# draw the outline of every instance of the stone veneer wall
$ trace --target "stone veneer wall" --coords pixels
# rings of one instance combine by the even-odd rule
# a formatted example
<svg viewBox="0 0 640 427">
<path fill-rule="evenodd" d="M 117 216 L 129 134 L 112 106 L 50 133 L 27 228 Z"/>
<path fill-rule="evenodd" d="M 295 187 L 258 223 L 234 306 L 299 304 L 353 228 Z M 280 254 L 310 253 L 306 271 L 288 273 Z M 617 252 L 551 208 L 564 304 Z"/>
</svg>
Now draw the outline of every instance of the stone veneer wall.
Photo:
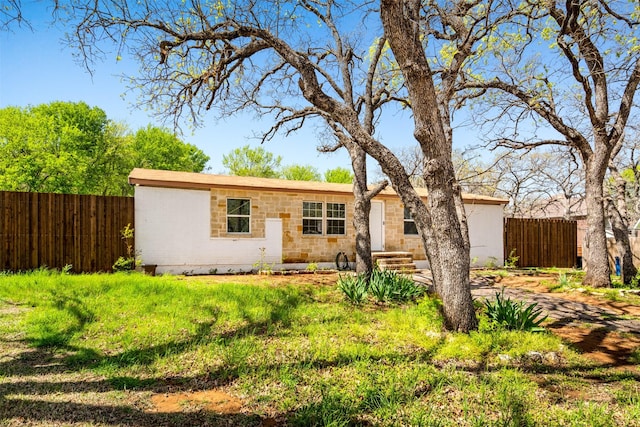
<svg viewBox="0 0 640 427">
<path fill-rule="evenodd" d="M 353 197 L 345 195 L 303 194 L 286 192 L 216 189 L 211 191 L 211 238 L 252 238 L 265 237 L 265 218 L 281 218 L 283 228 L 283 263 L 312 262 L 333 262 L 338 252 L 342 251 L 346 253 L 350 260 L 355 260 L 355 230 L 353 226 Z M 319 202 L 328 203 L 344 203 L 346 207 L 346 235 L 302 235 L 302 209 L 304 201 Z M 231 234 L 226 232 L 226 202 L 228 198 L 251 199 L 251 232 L 247 234 Z M 325 223 L 322 228 L 326 230 Z"/>
<path fill-rule="evenodd" d="M 345 252 L 351 260 L 355 260 L 355 230 L 353 224 L 353 197 L 344 195 L 302 194 L 284 192 L 217 189 L 211 191 L 211 237 L 244 238 L 264 237 L 265 218 L 280 218 L 283 223 L 283 262 L 329 262 L 334 260 L 337 253 L 341 251 Z M 346 234 L 337 236 L 333 235 L 302 235 L 302 209 L 303 201 L 346 204 Z M 417 261 L 426 259 L 421 239 L 416 235 L 404 235 L 403 204 L 398 200 L 385 198 L 385 251 L 409 251 Z M 229 198 L 251 199 L 251 234 L 230 234 L 226 232 L 226 201 Z"/>
</svg>

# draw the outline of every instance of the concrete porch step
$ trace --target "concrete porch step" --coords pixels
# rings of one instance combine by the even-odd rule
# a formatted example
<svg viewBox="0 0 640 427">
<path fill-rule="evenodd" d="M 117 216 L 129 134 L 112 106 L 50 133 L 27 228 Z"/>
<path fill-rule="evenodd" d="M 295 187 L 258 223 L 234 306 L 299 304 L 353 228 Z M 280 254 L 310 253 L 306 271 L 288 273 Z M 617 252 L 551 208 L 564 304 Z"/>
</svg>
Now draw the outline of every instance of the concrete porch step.
<svg viewBox="0 0 640 427">
<path fill-rule="evenodd" d="M 402 258 L 381 258 L 377 260 L 377 264 L 380 265 L 386 265 L 390 266 L 396 264 L 412 264 L 414 260 L 410 257 L 404 257 Z"/>
<path fill-rule="evenodd" d="M 401 251 L 391 251 L 389 252 L 376 252 L 372 253 L 373 262 L 383 271 L 394 271 L 406 274 L 412 274 L 418 271 L 413 261 L 413 256 L 411 252 Z"/>
<path fill-rule="evenodd" d="M 405 264 L 395 264 L 385 265 L 377 264 L 381 271 L 395 271 L 401 273 L 412 274 L 418 272 L 417 268 L 416 268 L 415 264 L 411 263 Z"/>
<path fill-rule="evenodd" d="M 387 252 L 372 252 L 372 257 L 374 262 L 382 258 L 388 259 L 397 258 L 411 258 L 411 260 L 413 256 L 411 252 L 401 251 L 391 251 Z"/>
</svg>

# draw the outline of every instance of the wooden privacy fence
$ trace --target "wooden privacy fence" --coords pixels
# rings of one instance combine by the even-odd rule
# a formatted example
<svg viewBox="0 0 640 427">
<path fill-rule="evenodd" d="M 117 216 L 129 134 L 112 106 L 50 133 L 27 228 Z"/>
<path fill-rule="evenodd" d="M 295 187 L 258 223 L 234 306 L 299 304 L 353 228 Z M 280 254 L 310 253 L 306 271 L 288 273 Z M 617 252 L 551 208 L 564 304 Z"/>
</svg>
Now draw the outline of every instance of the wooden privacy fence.
<svg viewBox="0 0 640 427">
<path fill-rule="evenodd" d="M 514 255 L 518 257 L 517 267 L 549 267 L 570 268 L 576 266 L 577 258 L 577 222 L 568 220 L 538 219 L 506 218 L 504 230 L 505 235 L 504 242 L 504 254 L 506 261 L 515 249 Z"/>
<path fill-rule="evenodd" d="M 119 256 L 126 256 L 126 248 L 120 232 L 126 225 L 134 223 L 134 199 L 130 197 L 123 197 L 14 192 L 0 192 L 0 270 L 22 271 L 44 266 L 61 269 L 67 265 L 72 265 L 73 272 L 87 272 L 110 271 L 113 264 Z"/>
</svg>

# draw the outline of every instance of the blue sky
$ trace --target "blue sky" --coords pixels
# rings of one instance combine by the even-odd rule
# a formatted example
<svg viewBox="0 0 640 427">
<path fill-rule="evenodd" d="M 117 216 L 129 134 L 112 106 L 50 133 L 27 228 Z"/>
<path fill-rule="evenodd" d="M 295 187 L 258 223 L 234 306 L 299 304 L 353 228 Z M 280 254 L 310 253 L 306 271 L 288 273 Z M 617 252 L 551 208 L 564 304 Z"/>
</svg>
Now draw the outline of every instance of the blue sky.
<svg viewBox="0 0 640 427">
<path fill-rule="evenodd" d="M 120 61 L 116 61 L 116 55 L 97 64 L 92 76 L 76 62 L 71 51 L 62 41 L 64 30 L 52 26 L 45 2 L 25 3 L 25 14 L 31 23 L 31 29 L 26 26 L 15 27 L 9 32 L 0 32 L 0 107 L 36 105 L 56 101 L 83 101 L 90 105 L 102 108 L 110 119 L 125 123 L 133 130 L 150 124 L 163 125 L 152 113 L 131 107 L 137 100 L 136 93 L 125 93 L 126 86 L 119 76 L 136 72 L 138 66 L 125 57 Z M 192 131 L 185 126 L 181 139 L 197 146 L 211 157 L 209 165 L 211 173 L 222 173 L 224 169 L 221 162 L 222 156 L 237 147 L 245 145 L 258 146 L 259 142 L 253 135 L 270 127 L 270 121 L 256 121 L 253 114 L 223 118 L 206 117 L 206 126 Z M 283 165 L 294 164 L 311 164 L 321 172 L 338 166 L 350 168 L 350 161 L 344 149 L 332 154 L 321 154 L 316 151 L 317 140 L 316 129 L 312 126 L 287 137 L 281 134 L 263 145 L 265 149 L 283 157 Z M 407 113 L 399 113 L 386 117 L 379 127 L 380 139 L 393 149 L 412 142 L 412 121 Z M 374 161 L 370 160 L 369 168 L 372 172 L 377 169 Z"/>
</svg>

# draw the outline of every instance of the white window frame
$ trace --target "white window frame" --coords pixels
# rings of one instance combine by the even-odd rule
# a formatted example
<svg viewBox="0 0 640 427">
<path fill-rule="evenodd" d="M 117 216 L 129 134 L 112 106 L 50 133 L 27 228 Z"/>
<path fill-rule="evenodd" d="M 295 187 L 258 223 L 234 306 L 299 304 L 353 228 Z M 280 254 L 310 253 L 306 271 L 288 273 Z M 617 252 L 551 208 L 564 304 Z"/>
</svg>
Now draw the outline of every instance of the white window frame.
<svg viewBox="0 0 640 427">
<path fill-rule="evenodd" d="M 327 202 L 325 205 L 326 229 L 327 235 L 338 236 L 342 236 L 346 235 L 346 203 L 331 202 Z M 330 216 L 330 212 L 329 205 L 338 205 L 342 206 L 341 212 L 343 215 L 342 217 L 338 217 Z M 329 222 L 341 223 L 343 233 L 329 233 L 330 227 Z M 333 210 L 333 212 L 340 212 L 340 210 Z"/>
<path fill-rule="evenodd" d="M 347 226 L 346 203 L 335 202 L 303 201 L 302 212 L 302 232 L 303 236 L 345 236 L 347 233 Z M 343 207 L 342 212 L 344 217 L 334 216 L 329 216 L 329 205 L 339 205 Z M 342 223 L 342 233 L 329 233 L 330 225 L 329 227 L 330 221 L 334 223 L 333 228 L 335 228 L 335 222 L 339 222 Z M 314 228 L 309 225 L 305 225 L 305 221 L 312 221 L 320 226 L 320 232 L 308 232 L 306 231 Z M 307 204 L 312 204 L 316 205 L 313 209 L 314 212 L 318 212 L 318 204 L 319 208 L 320 216 L 309 216 L 308 212 L 311 208 L 305 208 Z M 335 209 L 330 213 L 340 212 L 339 208 L 337 212 Z"/>
<path fill-rule="evenodd" d="M 410 208 L 404 207 L 403 215 L 404 219 L 403 224 L 403 234 L 407 236 L 415 236 L 419 235 L 415 221 L 409 209 Z M 408 224 L 413 224 L 413 228 L 415 229 L 415 233 L 412 232 L 408 233 L 407 230 L 407 225 L 410 225 Z"/>
<path fill-rule="evenodd" d="M 226 229 L 228 234 L 241 234 L 245 235 L 251 233 L 251 199 L 247 198 L 237 198 L 229 197 L 226 201 Z M 238 214 L 229 212 L 229 201 L 233 201 L 241 201 L 248 202 L 249 214 Z M 229 222 L 230 218 L 248 218 L 248 231 L 230 231 Z"/>
<path fill-rule="evenodd" d="M 302 234 L 305 236 L 322 236 L 324 233 L 324 203 L 315 201 L 303 201 L 302 210 Z M 312 216 L 306 215 L 307 211 L 312 210 L 304 205 L 307 204 L 320 205 L 320 216 Z M 313 229 L 309 226 L 305 226 L 305 221 L 314 221 L 314 225 L 319 223 L 320 227 L 319 232 L 307 232 L 307 230 Z M 313 212 L 317 211 L 317 206 L 313 208 Z"/>
</svg>

